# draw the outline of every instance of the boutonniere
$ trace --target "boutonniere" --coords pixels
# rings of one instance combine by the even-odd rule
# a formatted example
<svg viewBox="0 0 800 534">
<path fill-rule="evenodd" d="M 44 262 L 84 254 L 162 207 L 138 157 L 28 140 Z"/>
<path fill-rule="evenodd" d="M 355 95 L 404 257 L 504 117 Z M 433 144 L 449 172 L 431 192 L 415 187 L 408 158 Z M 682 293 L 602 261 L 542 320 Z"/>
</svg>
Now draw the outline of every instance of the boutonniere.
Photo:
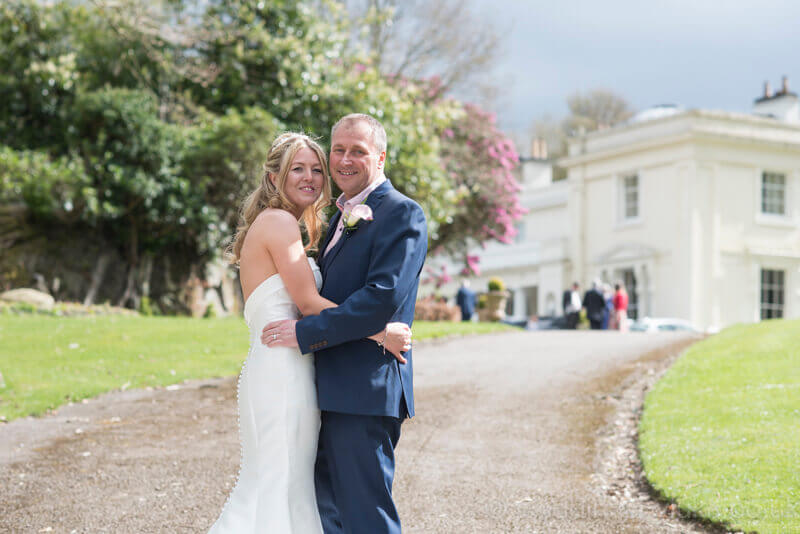
<svg viewBox="0 0 800 534">
<path fill-rule="evenodd" d="M 349 235 L 358 229 L 362 220 L 365 221 L 373 221 L 373 213 L 371 208 L 365 204 L 358 204 L 350 212 L 344 214 L 344 228 L 346 235 Z"/>
</svg>

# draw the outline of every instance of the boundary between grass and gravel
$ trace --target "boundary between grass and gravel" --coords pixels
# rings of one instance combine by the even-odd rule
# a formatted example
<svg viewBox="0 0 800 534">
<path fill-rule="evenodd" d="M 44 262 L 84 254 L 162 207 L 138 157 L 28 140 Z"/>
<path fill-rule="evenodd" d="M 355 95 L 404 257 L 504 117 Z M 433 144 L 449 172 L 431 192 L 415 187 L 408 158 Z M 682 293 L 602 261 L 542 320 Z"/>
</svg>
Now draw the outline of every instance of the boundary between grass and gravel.
<svg viewBox="0 0 800 534">
<path fill-rule="evenodd" d="M 1 314 L 0 322 L 0 422 L 30 415 L 38 416 L 67 403 L 80 401 L 109 391 L 164 386 L 183 382 L 187 380 L 237 375 L 247 354 L 249 337 L 246 325 L 240 317 L 216 319 L 195 319 L 183 317 L 105 316 L 75 317 L 59 317 L 31 314 Z M 414 323 L 414 341 L 518 330 L 512 326 L 495 323 L 456 323 L 419 321 Z"/>
<path fill-rule="evenodd" d="M 656 498 L 673 505 L 681 515 L 718 529 L 765 533 L 776 532 L 800 532 L 800 473 L 797 469 L 800 438 L 800 342 L 800 320 L 788 321 L 766 321 L 756 324 L 734 326 L 691 347 L 667 372 L 646 397 L 639 426 L 639 451 L 646 479 Z"/>
</svg>

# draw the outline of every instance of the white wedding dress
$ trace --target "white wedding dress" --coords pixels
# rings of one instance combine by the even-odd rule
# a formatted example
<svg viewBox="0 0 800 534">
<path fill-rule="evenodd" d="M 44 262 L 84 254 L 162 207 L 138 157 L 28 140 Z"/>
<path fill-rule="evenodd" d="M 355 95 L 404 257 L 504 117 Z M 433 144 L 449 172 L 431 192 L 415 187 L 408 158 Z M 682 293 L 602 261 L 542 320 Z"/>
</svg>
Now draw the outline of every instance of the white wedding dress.
<svg viewBox="0 0 800 534">
<path fill-rule="evenodd" d="M 320 418 L 315 388 L 313 355 L 304 355 L 294 348 L 269 348 L 260 342 L 261 329 L 270 321 L 299 318 L 299 313 L 278 274 L 266 279 L 254 290 L 245 303 L 244 316 L 250 331 L 250 349 L 239 379 L 238 392 L 239 427 L 242 450 L 242 456 L 238 480 L 220 516 L 208 534 L 322 534 L 322 529 L 315 498 L 314 473 Z M 309 258 L 318 289 L 321 284 L 321 275 L 314 261 Z"/>
</svg>

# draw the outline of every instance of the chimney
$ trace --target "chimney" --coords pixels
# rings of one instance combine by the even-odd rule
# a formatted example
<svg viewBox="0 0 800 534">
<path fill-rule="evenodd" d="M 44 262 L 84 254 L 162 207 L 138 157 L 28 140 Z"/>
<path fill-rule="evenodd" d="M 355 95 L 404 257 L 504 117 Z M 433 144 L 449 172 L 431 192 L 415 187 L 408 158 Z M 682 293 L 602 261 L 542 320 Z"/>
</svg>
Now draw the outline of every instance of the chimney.
<svg viewBox="0 0 800 534">
<path fill-rule="evenodd" d="M 800 124 L 800 101 L 795 93 L 790 92 L 789 88 L 788 77 L 783 75 L 780 89 L 773 94 L 769 82 L 765 82 L 764 87 L 764 95 L 754 101 L 753 114 L 768 117 L 781 121 L 793 124 Z"/>
<path fill-rule="evenodd" d="M 547 144 L 546 140 L 539 138 L 533 138 L 531 146 L 531 157 L 535 159 L 547 159 L 548 155 Z"/>
</svg>

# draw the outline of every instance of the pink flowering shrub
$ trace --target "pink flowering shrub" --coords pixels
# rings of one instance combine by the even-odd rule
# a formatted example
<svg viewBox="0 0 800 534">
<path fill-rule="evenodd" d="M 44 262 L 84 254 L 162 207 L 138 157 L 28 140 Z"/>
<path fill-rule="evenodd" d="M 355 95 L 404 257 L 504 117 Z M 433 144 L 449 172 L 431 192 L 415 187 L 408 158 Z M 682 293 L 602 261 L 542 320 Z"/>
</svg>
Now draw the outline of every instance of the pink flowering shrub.
<svg viewBox="0 0 800 534">
<path fill-rule="evenodd" d="M 424 275 L 422 279 L 422 284 L 434 284 L 436 289 L 438 290 L 444 285 L 452 281 L 452 278 L 447 271 L 447 267 L 443 264 L 438 272 L 430 266 L 426 266 L 424 270 Z"/>
<path fill-rule="evenodd" d="M 512 141 L 497 129 L 495 115 L 484 111 L 471 104 L 465 104 L 463 108 L 464 114 L 441 132 L 440 140 L 441 146 L 440 154 L 446 173 L 453 182 L 454 199 L 456 211 L 449 221 L 439 226 L 436 252 L 444 252 L 455 258 L 464 258 L 463 275 L 479 274 L 478 257 L 466 254 L 468 245 L 484 245 L 490 239 L 510 244 L 517 233 L 514 225 L 525 213 L 519 202 L 520 187 L 512 172 L 520 161 Z"/>
</svg>

